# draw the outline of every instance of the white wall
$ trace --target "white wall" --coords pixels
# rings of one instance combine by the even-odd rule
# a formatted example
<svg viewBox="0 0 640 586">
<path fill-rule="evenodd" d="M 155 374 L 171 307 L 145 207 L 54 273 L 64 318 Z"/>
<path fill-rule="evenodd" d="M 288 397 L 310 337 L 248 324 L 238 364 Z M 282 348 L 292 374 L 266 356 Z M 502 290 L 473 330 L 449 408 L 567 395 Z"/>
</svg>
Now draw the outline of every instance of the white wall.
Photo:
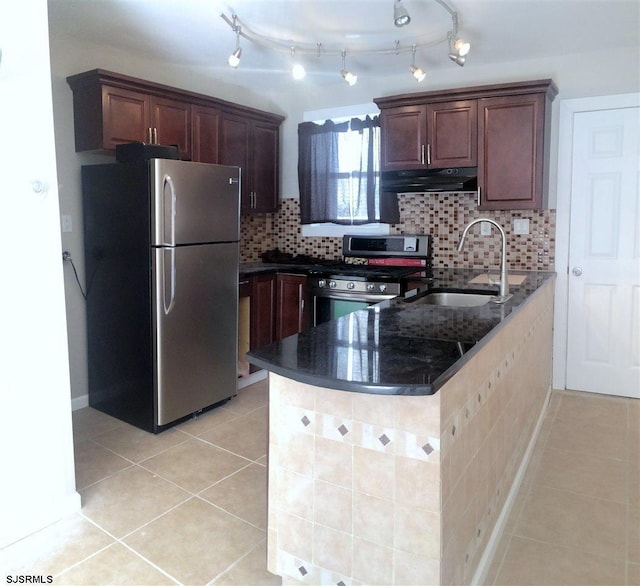
<svg viewBox="0 0 640 586">
<path fill-rule="evenodd" d="M 451 63 L 437 71 L 429 72 L 426 81 L 418 85 L 409 74 L 407 68 L 400 68 L 398 75 L 379 78 L 360 75 L 357 85 L 350 87 L 336 74 L 336 84 L 323 87 L 313 87 L 309 78 L 301 82 L 291 82 L 290 91 L 276 96 L 267 88 L 261 88 L 261 93 L 250 93 L 232 84 L 233 70 L 228 80 L 215 79 L 208 69 L 184 69 L 102 47 L 74 44 L 53 38 L 51 48 L 54 108 L 60 188 L 61 210 L 73 216 L 74 233 L 62 235 L 64 249 L 72 253 L 80 274 L 84 279 L 83 266 L 80 183 L 80 164 L 101 159 L 95 155 L 75 154 L 73 144 L 72 95 L 65 81 L 65 76 L 99 67 L 214 96 L 285 115 L 286 119 L 282 128 L 281 197 L 297 197 L 297 124 L 303 120 L 303 111 L 366 103 L 375 97 L 413 92 L 536 79 L 553 78 L 561 91 L 554 102 L 551 139 L 550 196 L 552 208 L 563 194 L 556 194 L 558 127 L 559 103 L 561 99 L 637 91 L 640 81 L 640 55 L 627 54 L 623 60 L 618 52 L 599 51 L 592 53 L 553 59 L 504 63 L 481 67 L 474 66 L 472 54 L 463 68 Z M 76 285 L 70 267 L 66 267 L 65 282 L 68 318 L 72 396 L 81 397 L 87 394 L 86 351 L 84 304 Z"/>
<path fill-rule="evenodd" d="M 80 508 L 80 500 L 75 488 L 66 323 L 59 224 L 59 209 L 53 129 L 46 0 L 30 0 L 24 3 L 0 3 L 0 48 L 3 52 L 0 67 L 0 155 L 3 209 L 2 236 L 3 248 L 0 332 L 0 411 L 2 418 L 0 429 L 0 470 L 0 547 L 43 527 Z M 37 194 L 33 188 L 36 181 L 41 182 L 41 191 Z"/>
</svg>

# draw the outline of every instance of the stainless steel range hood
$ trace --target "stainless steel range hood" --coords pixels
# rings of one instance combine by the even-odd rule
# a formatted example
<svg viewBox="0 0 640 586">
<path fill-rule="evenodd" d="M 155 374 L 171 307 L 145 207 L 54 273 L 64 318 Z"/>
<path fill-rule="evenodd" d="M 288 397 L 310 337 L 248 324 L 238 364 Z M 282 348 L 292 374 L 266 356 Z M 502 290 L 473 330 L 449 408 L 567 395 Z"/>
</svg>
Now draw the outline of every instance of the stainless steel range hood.
<svg viewBox="0 0 640 586">
<path fill-rule="evenodd" d="M 459 168 L 437 169 L 423 169 L 396 171 L 386 171 L 381 173 L 381 191 L 396 193 L 437 192 L 472 192 L 477 190 L 477 167 L 472 167 Z"/>
</svg>

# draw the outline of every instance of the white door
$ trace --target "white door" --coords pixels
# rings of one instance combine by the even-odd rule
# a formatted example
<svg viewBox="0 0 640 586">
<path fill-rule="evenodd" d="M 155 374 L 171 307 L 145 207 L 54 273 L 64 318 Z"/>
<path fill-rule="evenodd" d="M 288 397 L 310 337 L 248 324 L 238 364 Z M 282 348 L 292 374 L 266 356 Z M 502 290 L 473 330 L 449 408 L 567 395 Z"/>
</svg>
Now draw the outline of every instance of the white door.
<svg viewBox="0 0 640 586">
<path fill-rule="evenodd" d="M 566 387 L 572 389 L 640 398 L 640 236 L 639 169 L 640 107 L 575 113 L 574 117 L 572 162 L 568 294 L 567 366 Z"/>
</svg>

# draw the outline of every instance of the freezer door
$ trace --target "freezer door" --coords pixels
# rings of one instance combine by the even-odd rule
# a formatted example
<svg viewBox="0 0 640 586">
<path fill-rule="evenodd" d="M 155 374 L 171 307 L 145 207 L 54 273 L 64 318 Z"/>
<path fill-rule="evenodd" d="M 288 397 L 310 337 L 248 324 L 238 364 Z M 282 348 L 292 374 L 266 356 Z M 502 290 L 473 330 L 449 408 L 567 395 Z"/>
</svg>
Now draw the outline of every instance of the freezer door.
<svg viewBox="0 0 640 586">
<path fill-rule="evenodd" d="M 237 379 L 238 243 L 225 243 L 154 249 L 153 274 L 154 353 L 156 372 L 154 385 L 156 425 L 162 426 L 236 394 Z"/>
<path fill-rule="evenodd" d="M 240 170 L 236 167 L 173 160 L 153 159 L 149 162 L 151 167 L 152 219 L 152 246 L 172 246 L 186 244 L 214 242 L 230 242 L 239 240 Z"/>
</svg>

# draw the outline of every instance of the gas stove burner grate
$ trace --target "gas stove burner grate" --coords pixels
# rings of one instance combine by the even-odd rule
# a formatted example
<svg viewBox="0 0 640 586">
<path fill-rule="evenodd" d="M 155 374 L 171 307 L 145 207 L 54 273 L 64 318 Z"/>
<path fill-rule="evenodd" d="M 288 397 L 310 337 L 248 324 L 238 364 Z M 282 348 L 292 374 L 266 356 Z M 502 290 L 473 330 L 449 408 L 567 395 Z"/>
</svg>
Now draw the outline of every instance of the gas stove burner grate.
<svg viewBox="0 0 640 586">
<path fill-rule="evenodd" d="M 400 279 L 420 271 L 425 271 L 425 267 L 389 266 L 380 266 L 346 264 L 321 267 L 314 268 L 310 273 L 315 276 L 321 275 L 327 278 L 334 278 L 360 280 L 375 280 Z"/>
</svg>

